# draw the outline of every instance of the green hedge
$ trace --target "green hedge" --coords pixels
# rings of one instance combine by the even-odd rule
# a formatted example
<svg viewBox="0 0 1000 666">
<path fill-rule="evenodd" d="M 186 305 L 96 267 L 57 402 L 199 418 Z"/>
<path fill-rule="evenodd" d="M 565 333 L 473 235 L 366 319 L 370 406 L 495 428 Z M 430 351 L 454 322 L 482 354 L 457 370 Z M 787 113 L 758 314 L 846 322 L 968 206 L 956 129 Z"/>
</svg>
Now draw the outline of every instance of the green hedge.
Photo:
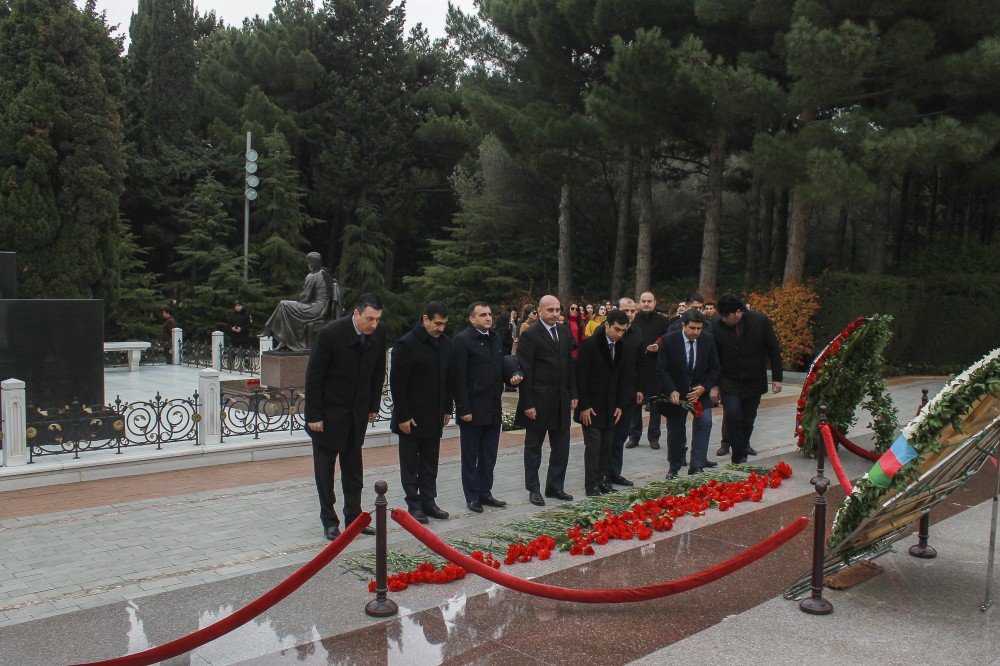
<svg viewBox="0 0 1000 666">
<path fill-rule="evenodd" d="M 893 315 L 893 336 L 886 350 L 886 360 L 892 366 L 913 371 L 942 371 L 963 369 L 1000 345 L 1000 276 L 976 274 L 941 276 L 923 279 L 836 273 L 824 273 L 815 284 L 822 305 L 816 317 L 815 340 L 819 347 L 816 352 L 856 317 L 878 313 Z"/>
</svg>

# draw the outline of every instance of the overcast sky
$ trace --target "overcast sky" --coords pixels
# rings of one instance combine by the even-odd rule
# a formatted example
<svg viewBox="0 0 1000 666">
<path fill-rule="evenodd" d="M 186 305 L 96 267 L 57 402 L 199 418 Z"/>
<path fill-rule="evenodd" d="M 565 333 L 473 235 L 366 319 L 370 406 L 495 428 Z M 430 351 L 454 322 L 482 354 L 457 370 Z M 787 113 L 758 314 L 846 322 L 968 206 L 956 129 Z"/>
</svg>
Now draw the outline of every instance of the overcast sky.
<svg viewBox="0 0 1000 666">
<path fill-rule="evenodd" d="M 244 17 L 258 15 L 266 19 L 274 5 L 274 0 L 195 0 L 195 5 L 202 14 L 214 9 L 217 16 L 222 18 L 227 25 L 241 26 Z M 428 30 L 432 39 L 445 36 L 445 22 L 448 0 L 406 0 L 406 32 L 419 21 Z M 131 17 L 137 6 L 137 0 L 97 0 L 97 11 L 107 11 L 109 25 L 119 25 L 121 32 L 127 33 Z M 474 9 L 472 0 L 451 0 L 468 13 Z M 320 6 L 323 0 L 315 0 L 315 6 Z"/>
</svg>

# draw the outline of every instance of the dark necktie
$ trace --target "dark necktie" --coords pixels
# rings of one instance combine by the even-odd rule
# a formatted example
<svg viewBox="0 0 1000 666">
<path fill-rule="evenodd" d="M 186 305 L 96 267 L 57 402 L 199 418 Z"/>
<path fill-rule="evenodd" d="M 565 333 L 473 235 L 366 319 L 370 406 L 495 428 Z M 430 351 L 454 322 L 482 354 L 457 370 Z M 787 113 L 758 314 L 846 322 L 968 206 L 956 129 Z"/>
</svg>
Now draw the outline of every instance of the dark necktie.
<svg viewBox="0 0 1000 666">
<path fill-rule="evenodd" d="M 551 336 L 553 340 L 557 343 L 559 342 L 556 326 L 552 326 L 550 329 Z"/>
<path fill-rule="evenodd" d="M 695 362 L 694 343 L 693 339 L 688 341 L 689 346 L 688 355 L 688 369 L 689 373 L 693 373 Z"/>
<path fill-rule="evenodd" d="M 613 342 L 609 342 L 609 351 L 611 360 L 614 361 L 615 355 L 615 345 Z"/>
<path fill-rule="evenodd" d="M 359 334 L 359 340 L 360 346 L 363 350 L 365 344 L 366 336 L 366 334 L 362 333 Z"/>
</svg>

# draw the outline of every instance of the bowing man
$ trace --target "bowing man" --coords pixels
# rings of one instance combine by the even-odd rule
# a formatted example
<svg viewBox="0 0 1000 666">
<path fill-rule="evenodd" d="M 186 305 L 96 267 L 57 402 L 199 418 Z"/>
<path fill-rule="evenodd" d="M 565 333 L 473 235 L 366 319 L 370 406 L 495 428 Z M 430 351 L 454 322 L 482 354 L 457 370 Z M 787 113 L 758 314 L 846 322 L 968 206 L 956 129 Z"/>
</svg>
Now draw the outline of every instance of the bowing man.
<svg viewBox="0 0 1000 666">
<path fill-rule="evenodd" d="M 682 401 L 702 402 L 702 407 L 693 413 L 691 465 L 687 473 L 695 474 L 703 471 L 708 465 L 707 453 L 712 424 L 709 393 L 719 379 L 720 364 L 712 334 L 702 332 L 706 325 L 706 318 L 699 310 L 688 309 L 682 316 L 682 329 L 666 334 L 658 358 L 658 372 L 662 395 L 668 399 L 664 410 L 667 417 L 668 451 L 669 470 L 666 479 L 677 478 L 687 450 L 686 423 L 688 411 L 680 405 Z"/>
<path fill-rule="evenodd" d="M 595 330 L 593 335 L 583 340 L 578 353 L 576 374 L 578 402 L 574 419 L 583 425 L 585 476 L 585 490 L 588 497 L 614 492 L 611 486 L 604 478 L 610 458 L 615 430 L 626 406 L 634 401 L 633 373 L 626 372 L 626 365 L 632 358 L 626 352 L 622 338 L 629 325 L 629 316 L 619 309 L 607 313 L 606 321 Z"/>
</svg>

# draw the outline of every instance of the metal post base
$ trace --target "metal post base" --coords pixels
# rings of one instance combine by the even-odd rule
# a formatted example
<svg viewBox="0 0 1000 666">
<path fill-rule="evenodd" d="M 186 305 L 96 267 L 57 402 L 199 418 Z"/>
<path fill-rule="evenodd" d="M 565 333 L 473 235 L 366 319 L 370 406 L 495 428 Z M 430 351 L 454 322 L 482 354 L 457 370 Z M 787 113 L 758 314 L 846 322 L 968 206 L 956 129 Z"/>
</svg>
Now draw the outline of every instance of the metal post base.
<svg viewBox="0 0 1000 666">
<path fill-rule="evenodd" d="M 366 604 L 365 611 L 367 615 L 381 618 L 395 616 L 398 612 L 398 606 L 394 601 L 387 599 L 383 600 L 373 599 Z"/>
<path fill-rule="evenodd" d="M 988 611 L 994 604 L 994 600 L 990 599 L 982 606 L 980 610 L 984 613 Z"/>
<path fill-rule="evenodd" d="M 820 598 L 808 597 L 799 602 L 799 606 L 800 610 L 806 613 L 814 615 L 826 615 L 833 613 L 833 607 L 831 602 L 821 597 Z"/>
<path fill-rule="evenodd" d="M 928 545 L 922 545 L 918 544 L 910 547 L 908 551 L 911 556 L 924 559 L 934 559 L 937 555 L 937 551 L 932 547 Z"/>
</svg>

